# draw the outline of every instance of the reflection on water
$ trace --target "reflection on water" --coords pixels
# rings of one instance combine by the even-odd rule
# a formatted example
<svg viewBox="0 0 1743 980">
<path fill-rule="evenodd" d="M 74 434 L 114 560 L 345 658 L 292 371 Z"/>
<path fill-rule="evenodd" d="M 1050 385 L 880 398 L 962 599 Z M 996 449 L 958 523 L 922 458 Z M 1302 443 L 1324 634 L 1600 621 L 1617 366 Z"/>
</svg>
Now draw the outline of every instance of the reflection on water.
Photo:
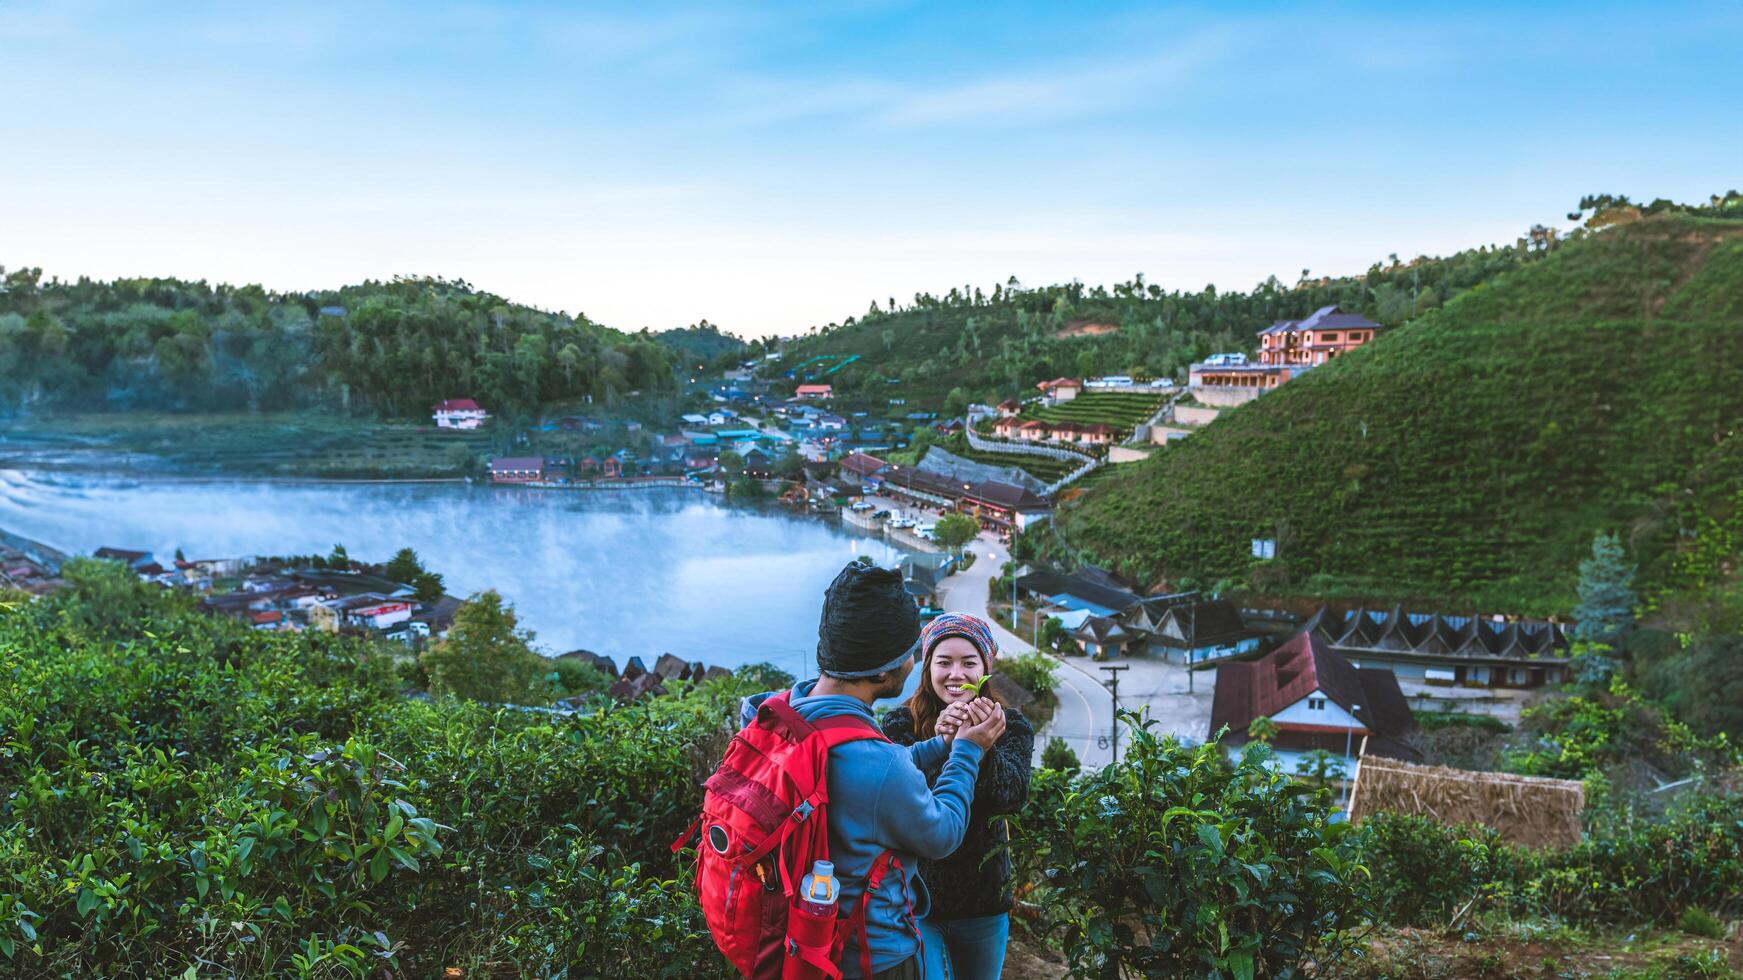
<svg viewBox="0 0 1743 980">
<path fill-rule="evenodd" d="M 292 484 L 0 469 L 0 527 L 67 551 L 86 554 L 101 546 L 150 550 L 167 564 L 179 546 L 189 558 L 327 552 L 339 542 L 356 558 L 381 562 L 402 546 L 412 546 L 458 595 L 494 587 L 508 599 L 548 653 L 583 648 L 613 656 L 673 654 L 726 667 L 766 659 L 791 672 L 810 668 L 823 589 L 845 562 L 862 553 L 888 564 L 897 554 L 880 540 L 857 537 L 832 523 L 775 512 L 728 508 L 694 491 L 577 492 L 442 484 Z"/>
</svg>

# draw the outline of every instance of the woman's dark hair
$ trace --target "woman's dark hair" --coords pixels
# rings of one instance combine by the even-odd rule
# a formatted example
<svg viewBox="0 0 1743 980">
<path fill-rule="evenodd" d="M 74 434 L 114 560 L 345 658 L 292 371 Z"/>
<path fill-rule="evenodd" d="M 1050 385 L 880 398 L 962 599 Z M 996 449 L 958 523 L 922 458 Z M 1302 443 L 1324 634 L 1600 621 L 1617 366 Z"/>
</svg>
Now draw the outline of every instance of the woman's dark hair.
<svg viewBox="0 0 1743 980">
<path fill-rule="evenodd" d="M 916 741 L 927 739 L 936 735 L 936 722 L 946 703 L 933 687 L 930 675 L 930 664 L 933 652 L 937 646 L 951 636 L 944 636 L 928 647 L 919 666 L 921 676 L 915 690 L 905 704 L 911 714 Z M 991 665 L 986 655 L 977 646 L 976 650 L 985 671 L 990 674 Z M 1004 707 L 1004 703 L 989 688 L 983 693 Z"/>
</svg>

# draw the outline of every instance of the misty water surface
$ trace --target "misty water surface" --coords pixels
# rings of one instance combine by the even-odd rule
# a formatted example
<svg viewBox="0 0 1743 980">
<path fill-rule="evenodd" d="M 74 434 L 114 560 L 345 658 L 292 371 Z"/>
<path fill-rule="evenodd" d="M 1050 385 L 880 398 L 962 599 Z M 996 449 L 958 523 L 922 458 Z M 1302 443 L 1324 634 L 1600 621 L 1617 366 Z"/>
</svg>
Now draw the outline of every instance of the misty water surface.
<svg viewBox="0 0 1743 980">
<path fill-rule="evenodd" d="M 822 591 L 844 563 L 862 553 L 888 564 L 897 554 L 880 540 L 856 537 L 834 523 L 772 511 L 730 508 L 699 492 L 679 490 L 563 491 L 447 484 L 311 484 L 0 469 L 0 527 L 71 553 L 87 554 L 101 545 L 151 551 L 167 565 L 179 545 L 188 557 L 325 553 L 341 542 L 354 558 L 382 562 L 401 546 L 412 546 L 457 596 L 493 587 L 509 600 L 547 654 L 581 647 L 616 657 L 667 653 L 728 667 L 765 659 L 793 673 L 810 668 Z"/>
</svg>

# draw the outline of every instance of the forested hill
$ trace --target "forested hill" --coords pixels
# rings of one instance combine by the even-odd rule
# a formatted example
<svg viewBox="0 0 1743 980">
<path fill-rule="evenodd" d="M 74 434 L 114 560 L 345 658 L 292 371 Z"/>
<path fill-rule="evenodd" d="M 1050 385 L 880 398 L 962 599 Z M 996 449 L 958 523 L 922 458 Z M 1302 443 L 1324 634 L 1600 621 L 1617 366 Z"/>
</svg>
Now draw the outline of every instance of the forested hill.
<svg viewBox="0 0 1743 980">
<path fill-rule="evenodd" d="M 176 410 L 331 408 L 368 409 L 387 415 L 417 415 L 442 398 L 472 397 L 501 414 L 529 413 L 544 402 L 586 398 L 608 402 L 634 389 L 665 389 L 673 384 L 674 352 L 647 333 L 623 334 L 588 320 L 524 307 L 456 280 L 405 278 L 308 293 L 273 293 L 256 286 L 236 287 L 166 279 L 43 281 L 39 269 L 0 270 L 0 410 L 55 408 L 90 410 L 146 408 Z"/>
<path fill-rule="evenodd" d="M 1305 271 L 1293 287 L 1272 278 L 1249 292 L 1169 291 L 1140 277 L 1110 288 L 1076 283 L 1027 289 L 1014 279 L 988 291 L 973 287 L 954 288 L 942 298 L 922 293 L 908 303 L 874 302 L 864 316 L 828 326 L 786 344 L 781 366 L 808 377 L 826 377 L 841 394 L 937 402 L 957 386 L 971 398 L 994 398 L 1033 390 L 1033 383 L 1052 377 L 1119 373 L 1183 379 L 1186 366 L 1213 352 L 1253 349 L 1257 332 L 1279 319 L 1300 317 L 1330 303 L 1393 326 L 1505 271 L 1539 258 L 1558 244 L 1551 233 L 1538 229 L 1512 245 L 1475 248 L 1444 257 L 1401 262 L 1394 256 L 1357 276 L 1315 279 Z"/>
<path fill-rule="evenodd" d="M 1065 546 L 1145 580 L 1243 581 L 1266 590 L 1377 600 L 1421 600 L 1485 611 L 1565 612 L 1573 606 L 1577 564 L 1598 531 L 1620 532 L 1650 594 L 1704 586 L 1725 573 L 1743 528 L 1743 221 L 1669 212 L 1582 236 L 1244 406 L 1142 464 L 1122 468 L 1056 515 Z M 1276 561 L 1255 562 L 1249 546 L 1254 537 L 1277 540 Z"/>
</svg>

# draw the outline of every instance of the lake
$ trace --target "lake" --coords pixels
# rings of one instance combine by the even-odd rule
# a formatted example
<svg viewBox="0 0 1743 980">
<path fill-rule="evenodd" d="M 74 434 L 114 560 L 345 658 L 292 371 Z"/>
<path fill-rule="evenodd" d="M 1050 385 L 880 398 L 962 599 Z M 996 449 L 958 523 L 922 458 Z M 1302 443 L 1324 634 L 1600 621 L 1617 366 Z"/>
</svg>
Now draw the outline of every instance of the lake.
<svg viewBox="0 0 1743 980">
<path fill-rule="evenodd" d="M 179 546 L 189 558 L 326 553 L 341 542 L 353 558 L 380 563 L 407 545 L 460 596 L 494 587 L 507 600 L 547 654 L 582 648 L 615 658 L 639 654 L 649 665 L 662 652 L 729 667 L 765 660 L 793 673 L 811 673 L 822 592 L 844 563 L 861 554 L 890 565 L 900 554 L 878 538 L 857 535 L 836 523 L 774 510 L 729 507 L 712 496 L 689 490 L 569 491 L 453 484 L 367 484 L 271 482 L 69 470 L 0 469 L 0 527 L 70 553 L 87 554 L 102 546 L 152 551 L 167 566 Z"/>
</svg>

